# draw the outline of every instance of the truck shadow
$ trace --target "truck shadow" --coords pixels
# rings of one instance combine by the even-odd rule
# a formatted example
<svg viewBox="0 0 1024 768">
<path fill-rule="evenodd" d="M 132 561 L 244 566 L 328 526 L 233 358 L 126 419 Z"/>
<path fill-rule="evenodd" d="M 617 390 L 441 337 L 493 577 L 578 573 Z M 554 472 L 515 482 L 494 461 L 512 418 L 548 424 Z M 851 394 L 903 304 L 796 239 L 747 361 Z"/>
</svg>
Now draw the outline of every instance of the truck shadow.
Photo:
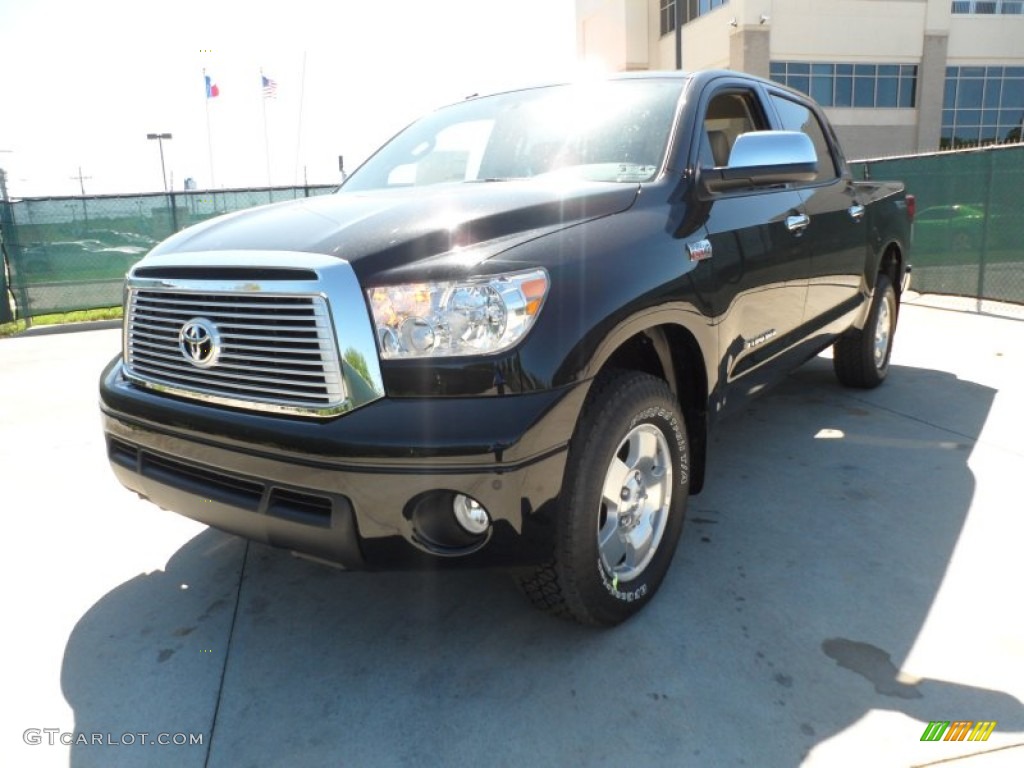
<svg viewBox="0 0 1024 768">
<path fill-rule="evenodd" d="M 179 550 L 163 571 L 136 577 L 99 600 L 75 627 L 65 652 L 61 683 L 80 732 L 201 733 L 203 746 L 153 747 L 74 745 L 71 765 L 594 765 L 797 765 L 814 749 L 878 709 L 906 714 L 906 743 L 918 742 L 928 720 L 976 718 L 999 721 L 997 732 L 1024 730 L 1022 703 L 1008 693 L 936 679 L 911 680 L 899 672 L 923 628 L 972 504 L 976 483 L 967 462 L 991 407 L 995 391 L 935 370 L 894 368 L 890 382 L 877 391 L 852 394 L 835 386 L 828 362 L 817 358 L 716 432 L 711 444 L 711 471 L 705 492 L 692 500 L 676 560 L 658 598 L 637 618 L 611 631 L 596 631 L 545 617 L 526 606 L 504 574 L 492 572 L 343 573 L 208 530 Z M 1017 604 L 1016 585 L 993 586 L 986 595 L 994 611 Z M 957 403 L 955 430 L 943 421 L 948 403 Z M 942 650 L 968 656 L 972 648 L 949 645 Z"/>
</svg>

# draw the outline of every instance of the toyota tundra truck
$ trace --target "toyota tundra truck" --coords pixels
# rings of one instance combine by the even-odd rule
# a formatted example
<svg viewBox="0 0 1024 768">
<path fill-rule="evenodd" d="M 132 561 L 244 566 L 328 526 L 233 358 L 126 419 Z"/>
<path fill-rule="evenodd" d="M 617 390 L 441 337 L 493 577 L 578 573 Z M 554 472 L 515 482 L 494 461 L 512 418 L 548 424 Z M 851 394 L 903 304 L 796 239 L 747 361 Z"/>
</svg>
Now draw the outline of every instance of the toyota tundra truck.
<svg viewBox="0 0 1024 768">
<path fill-rule="evenodd" d="M 536 606 L 581 622 L 606 626 L 622 622 L 651 601 L 672 561 L 689 497 L 705 483 L 709 429 L 792 369 L 831 346 L 837 379 L 845 386 L 875 388 L 887 375 L 901 295 L 908 285 L 913 200 L 899 183 L 855 181 L 822 109 L 801 93 L 738 72 L 636 73 L 470 98 L 427 115 L 391 138 L 331 195 L 240 211 L 180 231 L 149 252 L 126 276 L 123 351 L 101 374 L 101 408 L 109 463 L 121 484 L 159 506 L 229 532 L 348 569 L 499 567 L 509 569 Z"/>
</svg>

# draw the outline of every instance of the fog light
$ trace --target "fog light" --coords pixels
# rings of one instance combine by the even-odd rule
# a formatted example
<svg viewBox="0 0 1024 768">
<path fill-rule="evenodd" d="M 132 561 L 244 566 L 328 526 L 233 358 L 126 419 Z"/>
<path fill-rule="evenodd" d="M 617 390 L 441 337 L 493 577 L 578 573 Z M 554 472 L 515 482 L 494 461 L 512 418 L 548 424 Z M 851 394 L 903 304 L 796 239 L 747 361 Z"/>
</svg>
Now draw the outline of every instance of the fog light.
<svg viewBox="0 0 1024 768">
<path fill-rule="evenodd" d="M 453 503 L 453 510 L 456 520 L 463 529 L 472 534 L 476 535 L 481 534 L 487 530 L 490 524 L 490 519 L 486 510 L 474 499 L 462 494 L 456 494 Z"/>
</svg>

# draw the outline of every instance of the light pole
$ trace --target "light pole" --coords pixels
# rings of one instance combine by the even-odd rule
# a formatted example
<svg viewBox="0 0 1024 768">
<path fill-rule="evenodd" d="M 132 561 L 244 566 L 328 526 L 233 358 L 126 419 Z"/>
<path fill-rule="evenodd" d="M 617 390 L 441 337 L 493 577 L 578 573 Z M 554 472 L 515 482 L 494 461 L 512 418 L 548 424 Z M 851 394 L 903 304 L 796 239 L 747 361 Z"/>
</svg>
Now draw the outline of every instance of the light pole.
<svg viewBox="0 0 1024 768">
<path fill-rule="evenodd" d="M 0 201 L 7 201 L 8 195 L 6 185 L 6 172 L 0 167 Z M 0 153 L 12 153 L 12 150 L 0 149 Z"/>
<path fill-rule="evenodd" d="M 152 140 L 157 140 L 159 144 L 160 152 L 163 186 L 165 193 L 168 192 L 163 148 L 162 144 L 164 139 L 169 140 L 173 138 L 171 133 L 147 133 L 147 139 Z"/>
</svg>

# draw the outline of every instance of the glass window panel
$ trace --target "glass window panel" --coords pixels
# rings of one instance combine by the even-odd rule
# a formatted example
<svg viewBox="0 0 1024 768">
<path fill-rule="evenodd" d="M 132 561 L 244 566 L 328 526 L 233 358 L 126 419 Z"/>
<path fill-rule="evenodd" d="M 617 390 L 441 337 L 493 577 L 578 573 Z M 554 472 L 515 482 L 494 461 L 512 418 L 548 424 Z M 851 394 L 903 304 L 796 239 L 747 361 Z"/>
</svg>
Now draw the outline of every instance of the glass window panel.
<svg viewBox="0 0 1024 768">
<path fill-rule="evenodd" d="M 945 109 L 942 113 L 942 125 L 944 128 L 954 126 L 954 121 L 955 111 L 950 109 Z"/>
<path fill-rule="evenodd" d="M 999 110 L 987 109 L 982 111 L 982 123 L 985 125 L 997 125 L 999 122 L 999 118 L 1000 114 Z"/>
<path fill-rule="evenodd" d="M 1024 121 L 1024 113 L 1020 110 L 1014 110 L 1002 109 L 999 114 L 999 123 L 1003 125 L 1007 125 L 1012 127 L 1021 125 L 1022 121 Z"/>
<path fill-rule="evenodd" d="M 984 142 L 993 142 L 998 138 L 999 134 L 998 130 L 996 126 L 984 126 L 981 130 L 981 140 Z"/>
<path fill-rule="evenodd" d="M 807 63 L 793 62 L 789 62 L 788 67 L 788 74 L 792 75 L 796 74 L 801 75 L 806 75 L 810 74 L 810 65 Z"/>
<path fill-rule="evenodd" d="M 777 76 L 784 76 L 786 72 L 786 67 L 785 62 L 770 62 L 770 75 L 774 78 Z"/>
<path fill-rule="evenodd" d="M 960 78 L 983 78 L 985 73 L 985 67 L 960 67 Z"/>
<path fill-rule="evenodd" d="M 809 93 L 810 87 L 810 78 L 807 76 L 799 75 L 795 76 L 791 74 L 788 79 L 788 85 L 791 87 L 804 93 Z"/>
<path fill-rule="evenodd" d="M 1002 78 L 1004 75 L 1004 67 L 990 66 L 986 68 L 986 77 L 991 78 Z"/>
<path fill-rule="evenodd" d="M 1004 80 L 1002 94 L 1001 104 L 1003 108 L 1024 108 L 1024 80 Z"/>
<path fill-rule="evenodd" d="M 916 78 L 917 72 L 917 65 L 901 65 L 900 72 L 902 76 L 910 76 Z"/>
<path fill-rule="evenodd" d="M 853 103 L 853 77 L 837 77 L 835 83 L 834 107 L 852 107 Z"/>
<path fill-rule="evenodd" d="M 830 76 L 834 74 L 835 65 L 831 64 L 811 64 L 811 71 L 812 75 L 825 75 Z"/>
<path fill-rule="evenodd" d="M 898 103 L 898 88 L 899 82 L 897 78 L 893 77 L 879 77 L 877 83 L 876 106 L 882 108 L 895 108 Z"/>
<path fill-rule="evenodd" d="M 850 64 L 836 64 L 836 71 L 837 75 L 852 75 L 854 67 Z"/>
<path fill-rule="evenodd" d="M 875 103 L 874 97 L 875 83 L 875 78 L 856 77 L 854 85 L 854 107 L 873 107 Z"/>
<path fill-rule="evenodd" d="M 1024 78 L 1024 67 L 1005 67 L 1005 77 Z"/>
<path fill-rule="evenodd" d="M 867 76 L 874 77 L 877 73 L 877 65 L 871 65 L 859 64 L 854 66 L 854 74 L 860 76 Z"/>
<path fill-rule="evenodd" d="M 811 97 L 822 106 L 833 107 L 833 83 L 834 81 L 832 77 L 813 77 L 811 83 Z"/>
<path fill-rule="evenodd" d="M 980 134 L 980 127 L 976 126 L 957 126 L 955 133 L 957 139 L 961 141 L 974 142 L 978 141 Z"/>
<path fill-rule="evenodd" d="M 958 110 L 956 120 L 958 125 L 981 125 L 981 110 Z"/>
<path fill-rule="evenodd" d="M 1002 81 L 997 79 L 990 79 L 986 81 L 983 106 L 991 108 L 1000 106 L 1001 87 Z"/>
<path fill-rule="evenodd" d="M 959 76 L 959 67 L 946 67 L 946 74 L 947 78 L 955 78 Z"/>
<path fill-rule="evenodd" d="M 899 108 L 911 108 L 915 106 L 915 99 L 916 83 L 914 79 L 906 78 L 901 78 L 900 85 Z"/>
<path fill-rule="evenodd" d="M 951 108 L 955 107 L 956 89 L 957 81 L 953 78 L 947 78 L 945 85 L 944 106 L 946 108 Z"/>
<path fill-rule="evenodd" d="M 957 107 L 962 109 L 965 108 L 976 108 L 981 106 L 983 102 L 983 81 L 979 80 L 961 79 L 959 84 L 957 98 Z"/>
<path fill-rule="evenodd" d="M 879 65 L 878 70 L 878 75 L 881 77 L 893 77 L 899 74 L 899 65 Z"/>
<path fill-rule="evenodd" d="M 772 100 L 778 111 L 783 126 L 786 130 L 801 131 L 807 135 L 813 142 L 818 158 L 819 169 L 816 180 L 820 181 L 835 178 L 836 174 L 834 165 L 831 161 L 829 145 L 819 121 L 815 115 L 804 106 L 785 98 L 773 96 Z"/>
</svg>

